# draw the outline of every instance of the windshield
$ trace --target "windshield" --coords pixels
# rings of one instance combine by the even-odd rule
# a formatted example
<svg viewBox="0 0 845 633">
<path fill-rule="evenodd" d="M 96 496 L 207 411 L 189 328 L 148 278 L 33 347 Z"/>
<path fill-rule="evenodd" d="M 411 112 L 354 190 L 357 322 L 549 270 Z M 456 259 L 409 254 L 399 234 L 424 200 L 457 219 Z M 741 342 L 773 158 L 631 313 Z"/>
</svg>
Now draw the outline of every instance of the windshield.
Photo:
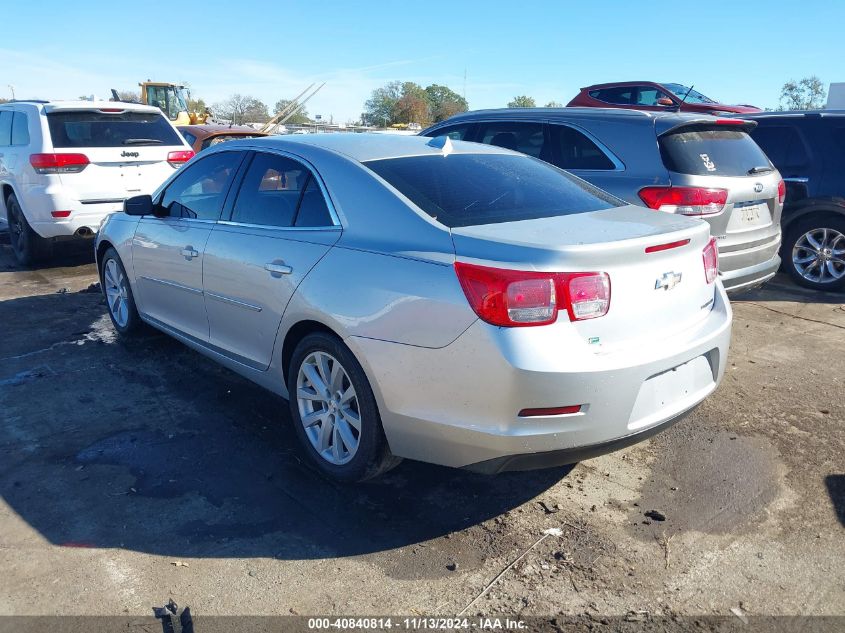
<svg viewBox="0 0 845 633">
<path fill-rule="evenodd" d="M 48 113 L 47 119 L 54 148 L 81 148 L 155 145 L 180 146 L 184 144 L 178 134 L 159 112 L 138 112 L 106 113 L 94 111 L 63 111 Z"/>
<path fill-rule="evenodd" d="M 505 154 L 456 154 L 447 156 L 434 155 L 407 157 L 369 161 L 364 164 L 407 197 L 418 207 L 440 223 L 451 228 L 567 215 L 620 206 L 624 203 L 564 171 L 531 157 Z"/>
<path fill-rule="evenodd" d="M 717 103 L 717 102 L 698 92 L 680 84 L 672 83 L 660 84 L 671 92 L 677 97 L 687 103 L 710 104 Z"/>
<path fill-rule="evenodd" d="M 181 112 L 187 112 L 187 105 L 184 94 L 184 90 L 180 88 L 172 86 L 147 86 L 147 104 L 157 106 L 167 115 L 170 120 L 176 120 Z"/>
</svg>

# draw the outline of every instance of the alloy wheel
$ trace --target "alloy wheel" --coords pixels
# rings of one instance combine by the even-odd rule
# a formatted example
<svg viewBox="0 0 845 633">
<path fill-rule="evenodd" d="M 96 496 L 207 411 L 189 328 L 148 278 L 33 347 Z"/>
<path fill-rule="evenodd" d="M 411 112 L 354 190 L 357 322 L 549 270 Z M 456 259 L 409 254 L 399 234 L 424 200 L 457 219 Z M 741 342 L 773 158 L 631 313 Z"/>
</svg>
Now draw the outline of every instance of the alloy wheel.
<svg viewBox="0 0 845 633">
<path fill-rule="evenodd" d="M 334 465 L 343 465 L 351 461 L 357 452 L 361 436 L 361 418 L 358 397 L 347 372 L 338 360 L 326 352 L 314 351 L 304 359 L 298 371 L 295 394 L 301 422 L 312 446 L 323 459 Z"/>
<path fill-rule="evenodd" d="M 815 228 L 803 234 L 796 242 L 792 251 L 792 261 L 793 265 L 800 275 L 809 281 L 822 284 L 835 282 L 845 277 L 845 235 L 832 228 Z"/>
<path fill-rule="evenodd" d="M 23 252 L 26 246 L 26 240 L 25 229 L 20 212 L 16 211 L 12 215 L 10 227 L 10 240 L 16 252 L 19 253 Z"/>
<path fill-rule="evenodd" d="M 115 259 L 108 259 L 105 264 L 104 269 L 104 276 L 105 291 L 110 312 L 115 321 L 119 327 L 124 328 L 128 325 L 129 317 L 128 295 L 129 293 L 127 280 L 120 267 Z"/>
</svg>

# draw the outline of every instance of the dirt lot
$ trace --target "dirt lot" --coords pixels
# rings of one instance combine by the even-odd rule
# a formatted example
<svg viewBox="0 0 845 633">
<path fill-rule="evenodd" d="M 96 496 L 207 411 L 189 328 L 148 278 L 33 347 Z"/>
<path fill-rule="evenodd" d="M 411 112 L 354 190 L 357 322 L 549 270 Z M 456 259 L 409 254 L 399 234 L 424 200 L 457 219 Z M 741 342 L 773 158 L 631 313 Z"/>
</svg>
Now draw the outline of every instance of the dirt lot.
<svg viewBox="0 0 845 633">
<path fill-rule="evenodd" d="M 299 461 L 284 402 L 162 335 L 151 335 L 133 344 L 117 343 L 99 292 L 85 292 L 97 280 L 88 248 L 69 249 L 49 268 L 21 272 L 14 264 L 5 234 L 0 239 L 0 614 L 148 614 L 171 598 L 198 614 L 456 614 L 466 607 L 502 570 L 530 548 L 466 613 L 577 615 L 597 620 L 614 615 L 719 615 L 742 619 L 747 614 L 845 614 L 845 296 L 802 292 L 785 278 L 735 302 L 734 338 L 728 371 L 721 388 L 687 419 L 649 442 L 569 468 L 487 477 L 407 461 L 381 480 L 356 487 L 335 486 L 318 478 Z M 563 530 L 537 542 L 549 527 Z"/>
</svg>

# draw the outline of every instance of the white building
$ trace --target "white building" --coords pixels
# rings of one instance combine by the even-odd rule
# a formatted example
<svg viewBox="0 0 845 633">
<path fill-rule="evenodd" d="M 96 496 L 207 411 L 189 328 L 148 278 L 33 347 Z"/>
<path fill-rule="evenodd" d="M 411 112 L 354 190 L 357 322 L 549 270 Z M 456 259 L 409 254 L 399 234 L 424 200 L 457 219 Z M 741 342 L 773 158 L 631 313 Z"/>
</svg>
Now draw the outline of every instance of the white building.
<svg viewBox="0 0 845 633">
<path fill-rule="evenodd" d="M 845 82 L 840 82 L 838 83 L 831 83 L 829 90 L 826 108 L 829 109 L 845 109 Z"/>
</svg>

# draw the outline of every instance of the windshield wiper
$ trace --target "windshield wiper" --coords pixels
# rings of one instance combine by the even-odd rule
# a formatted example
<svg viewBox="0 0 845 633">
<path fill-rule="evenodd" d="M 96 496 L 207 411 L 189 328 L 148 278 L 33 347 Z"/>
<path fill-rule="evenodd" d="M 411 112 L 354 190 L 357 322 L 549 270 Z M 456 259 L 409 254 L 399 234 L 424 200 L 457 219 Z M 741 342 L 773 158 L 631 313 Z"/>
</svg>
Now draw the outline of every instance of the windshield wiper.
<svg viewBox="0 0 845 633">
<path fill-rule="evenodd" d="M 747 172 L 748 175 L 752 175 L 756 174 L 769 172 L 774 170 L 774 168 L 770 166 L 757 166 L 750 168 Z"/>
<path fill-rule="evenodd" d="M 144 138 L 129 138 L 131 139 L 126 139 L 121 143 L 124 145 L 131 145 L 154 144 L 161 144 L 164 142 L 158 139 Z"/>
</svg>

